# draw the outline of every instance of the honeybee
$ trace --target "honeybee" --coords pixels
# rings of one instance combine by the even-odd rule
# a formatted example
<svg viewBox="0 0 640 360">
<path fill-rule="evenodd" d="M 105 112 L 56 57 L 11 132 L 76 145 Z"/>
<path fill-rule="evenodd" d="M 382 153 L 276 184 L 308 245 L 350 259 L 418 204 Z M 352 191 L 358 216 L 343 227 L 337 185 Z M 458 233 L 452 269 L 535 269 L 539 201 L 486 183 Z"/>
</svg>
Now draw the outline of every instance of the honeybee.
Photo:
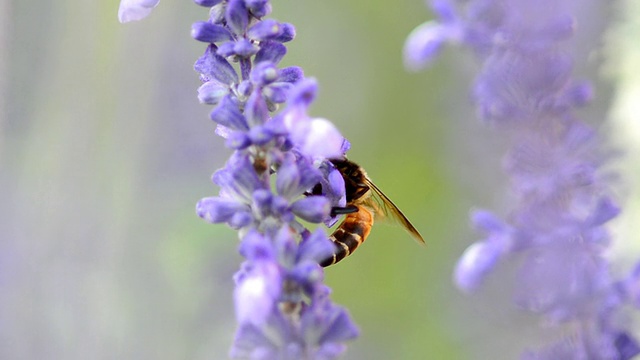
<svg viewBox="0 0 640 360">
<path fill-rule="evenodd" d="M 334 254 L 321 262 L 320 265 L 324 267 L 335 264 L 355 251 L 367 238 L 374 223 L 374 218 L 385 218 L 396 222 L 406 230 L 417 242 L 424 244 L 425 242 L 421 235 L 405 216 L 381 190 L 371 181 L 362 167 L 346 159 L 331 159 L 329 160 L 341 174 L 345 182 L 346 200 L 346 207 L 337 207 L 332 209 L 332 216 L 345 213 L 346 217 L 330 237 L 336 247 Z"/>
</svg>

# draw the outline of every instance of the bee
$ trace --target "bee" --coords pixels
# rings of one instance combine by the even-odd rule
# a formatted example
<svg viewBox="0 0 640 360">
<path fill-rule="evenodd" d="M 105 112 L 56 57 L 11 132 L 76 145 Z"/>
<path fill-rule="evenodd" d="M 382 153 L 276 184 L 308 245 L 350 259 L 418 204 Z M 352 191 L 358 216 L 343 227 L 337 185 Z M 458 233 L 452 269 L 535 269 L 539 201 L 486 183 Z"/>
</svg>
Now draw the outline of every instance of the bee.
<svg viewBox="0 0 640 360">
<path fill-rule="evenodd" d="M 353 253 L 367 238 L 374 223 L 374 219 L 380 219 L 385 218 L 398 223 L 419 243 L 424 244 L 425 242 L 421 235 L 405 216 L 381 190 L 370 180 L 364 169 L 355 163 L 346 159 L 331 159 L 329 160 L 341 174 L 345 182 L 346 202 L 346 207 L 336 207 L 332 209 L 332 216 L 343 214 L 347 216 L 330 237 L 336 248 L 334 254 L 321 262 L 321 266 L 326 267 L 336 263 Z"/>
</svg>

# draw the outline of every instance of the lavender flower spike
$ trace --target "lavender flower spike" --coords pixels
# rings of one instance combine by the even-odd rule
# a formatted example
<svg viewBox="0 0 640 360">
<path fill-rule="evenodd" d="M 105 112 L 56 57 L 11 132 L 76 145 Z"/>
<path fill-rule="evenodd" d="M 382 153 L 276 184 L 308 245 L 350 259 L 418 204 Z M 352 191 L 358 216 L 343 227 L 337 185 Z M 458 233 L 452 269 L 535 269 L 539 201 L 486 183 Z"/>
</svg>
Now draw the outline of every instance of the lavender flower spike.
<svg viewBox="0 0 640 360">
<path fill-rule="evenodd" d="M 323 283 L 324 273 L 318 262 L 333 254 L 334 245 L 321 227 L 312 232 L 301 221 L 330 224 L 336 221 L 331 215 L 332 207 L 345 205 L 344 182 L 341 176 L 336 177 L 327 159 L 344 156 L 348 143 L 329 120 L 309 116 L 306 110 L 317 94 L 317 83 L 311 79 L 305 79 L 302 70 L 297 67 L 280 68 L 278 64 L 286 53 L 285 43 L 293 39 L 295 31 L 292 25 L 262 18 L 271 12 L 271 6 L 267 0 L 248 0 L 208 1 L 200 0 L 198 4 L 211 7 L 209 20 L 193 24 L 191 33 L 194 38 L 209 45 L 194 67 L 203 83 L 197 92 L 200 102 L 214 106 L 209 118 L 216 124 L 216 133 L 226 139 L 226 146 L 235 151 L 224 168 L 214 173 L 213 182 L 220 187 L 219 195 L 202 199 L 196 206 L 197 214 L 210 223 L 224 223 L 237 230 L 240 238 L 239 252 L 246 260 L 235 277 L 236 285 L 234 296 L 238 329 L 229 355 L 235 359 L 335 359 L 346 350 L 345 342 L 358 336 L 358 331 L 345 310 L 331 302 L 328 289 Z M 275 176 L 275 189 L 271 179 Z"/>
<path fill-rule="evenodd" d="M 358 331 L 347 311 L 331 302 L 329 289 L 323 284 L 324 272 L 319 262 L 333 254 L 335 247 L 322 227 L 311 232 L 302 221 L 332 226 L 338 219 L 330 214 L 333 207 L 344 207 L 346 203 L 344 180 L 328 159 L 342 157 L 350 147 L 349 143 L 328 119 L 310 117 L 306 111 L 316 96 L 318 87 L 315 80 L 305 78 L 301 68 L 294 66 L 282 68 L 278 66 L 287 51 L 285 44 L 295 37 L 294 25 L 264 18 L 273 10 L 268 0 L 194 0 L 199 5 L 210 8 L 208 19 L 191 25 L 191 36 L 208 46 L 194 66 L 203 84 L 197 89 L 200 103 L 214 106 L 209 116 L 216 126 L 216 132 L 233 152 L 225 167 L 215 172 L 211 180 L 220 188 L 219 195 L 201 199 L 196 206 L 197 215 L 211 223 L 224 223 L 237 230 L 240 239 L 239 252 L 246 260 L 235 276 L 236 287 L 234 295 L 238 328 L 230 353 L 233 359 L 336 359 L 346 350 L 346 342 L 358 337 Z M 120 22 L 143 19 L 160 0 L 121 0 L 119 14 Z"/>
<path fill-rule="evenodd" d="M 599 133 L 575 116 L 574 109 L 587 103 L 593 94 L 589 85 L 572 77 L 573 62 L 582 59 L 574 54 L 566 43 L 578 29 L 571 11 L 585 5 L 575 0 L 472 0 L 465 2 L 436 0 L 431 3 L 440 20 L 420 27 L 411 34 L 405 46 L 405 60 L 408 68 L 415 70 L 428 64 L 445 43 L 461 44 L 472 49 L 483 64 L 476 78 L 473 93 L 480 117 L 509 137 L 511 148 L 504 161 L 514 196 L 513 206 L 505 221 L 486 211 L 474 212 L 472 221 L 486 236 L 470 246 L 461 257 L 455 271 L 454 280 L 461 290 L 471 292 L 478 289 L 502 260 L 517 256 L 523 260 L 515 286 L 515 304 L 524 310 L 540 315 L 549 323 L 563 328 L 568 335 L 545 348 L 525 351 L 521 359 L 630 359 L 640 353 L 638 342 L 620 321 L 625 303 L 638 307 L 638 269 L 624 279 L 616 280 L 611 270 L 611 263 L 605 254 L 612 241 L 604 225 L 621 211 L 611 196 L 611 190 L 601 169 L 605 158 L 598 153 Z"/>
</svg>

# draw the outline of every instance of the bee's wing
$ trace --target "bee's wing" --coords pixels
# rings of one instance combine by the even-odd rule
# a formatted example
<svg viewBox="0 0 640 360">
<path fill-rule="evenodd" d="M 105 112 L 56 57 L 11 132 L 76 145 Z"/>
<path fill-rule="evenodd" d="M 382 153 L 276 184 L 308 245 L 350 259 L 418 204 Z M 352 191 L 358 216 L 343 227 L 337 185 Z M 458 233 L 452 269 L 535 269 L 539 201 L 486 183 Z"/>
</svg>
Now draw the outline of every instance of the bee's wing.
<svg viewBox="0 0 640 360">
<path fill-rule="evenodd" d="M 397 223 L 410 233 L 411 236 L 418 242 L 425 245 L 425 241 L 417 230 L 410 222 L 402 212 L 368 177 L 365 180 L 366 184 L 371 190 L 371 198 L 370 204 L 374 209 L 377 217 L 387 219 L 393 222 Z"/>
</svg>

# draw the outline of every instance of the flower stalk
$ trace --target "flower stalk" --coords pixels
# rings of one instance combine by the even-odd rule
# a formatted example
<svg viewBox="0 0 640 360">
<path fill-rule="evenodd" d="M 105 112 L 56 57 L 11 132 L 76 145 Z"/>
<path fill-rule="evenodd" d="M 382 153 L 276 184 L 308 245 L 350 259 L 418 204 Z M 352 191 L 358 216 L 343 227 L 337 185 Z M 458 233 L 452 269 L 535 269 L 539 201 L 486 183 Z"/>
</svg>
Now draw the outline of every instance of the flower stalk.
<svg viewBox="0 0 640 360">
<path fill-rule="evenodd" d="M 231 358 L 334 359 L 346 349 L 345 341 L 357 337 L 357 330 L 345 310 L 333 304 L 329 298 L 329 290 L 323 283 L 323 269 L 317 264 L 333 252 L 334 246 L 323 229 L 319 228 L 312 232 L 298 220 L 314 223 L 331 222 L 331 208 L 345 203 L 343 180 L 327 176 L 334 171 L 326 159 L 344 156 L 349 145 L 329 120 L 309 117 L 307 109 L 316 96 L 317 84 L 313 79 L 306 79 L 299 67 L 278 68 L 278 64 L 286 53 L 285 43 L 295 38 L 295 28 L 290 24 L 263 18 L 272 11 L 269 1 L 230 0 L 204 3 L 210 7 L 210 20 L 193 24 L 192 31 L 193 38 L 209 45 L 195 66 L 203 83 L 198 92 L 199 101 L 214 106 L 210 118 L 217 124 L 216 133 L 226 139 L 226 145 L 235 151 L 225 167 L 214 174 L 213 181 L 221 188 L 219 196 L 202 199 L 196 207 L 198 215 L 211 223 L 225 223 L 238 231 L 241 239 L 240 252 L 246 259 L 236 277 L 235 303 L 239 328 L 231 351 Z M 319 196 L 311 190 L 318 185 L 327 185 Z M 275 113 L 282 104 L 285 108 Z"/>
<path fill-rule="evenodd" d="M 344 180 L 328 159 L 343 157 L 350 145 L 329 120 L 308 116 L 308 108 L 316 97 L 318 85 L 314 79 L 305 78 L 301 67 L 278 67 L 287 50 L 285 44 L 295 37 L 295 26 L 267 18 L 272 8 L 269 0 L 196 0 L 196 4 L 209 8 L 209 19 L 193 24 L 191 34 L 194 39 L 206 44 L 206 49 L 194 66 L 202 82 L 198 90 L 200 103 L 214 106 L 209 116 L 216 125 L 215 133 L 223 138 L 233 153 L 224 167 L 214 173 L 212 180 L 220 189 L 219 195 L 201 199 L 196 206 L 196 213 L 207 222 L 226 224 L 239 232 L 239 252 L 245 259 L 235 278 L 234 296 L 238 328 L 229 356 L 235 359 L 335 359 L 346 350 L 346 341 L 357 337 L 358 331 L 345 309 L 334 304 L 329 298 L 330 290 L 323 284 L 324 272 L 319 264 L 336 250 L 322 227 L 310 230 L 303 222 L 332 225 L 338 220 L 330 214 L 333 207 L 344 207 L 346 202 Z M 136 20 L 147 15 L 159 1 L 139 0 L 122 0 L 120 21 Z"/>
</svg>

